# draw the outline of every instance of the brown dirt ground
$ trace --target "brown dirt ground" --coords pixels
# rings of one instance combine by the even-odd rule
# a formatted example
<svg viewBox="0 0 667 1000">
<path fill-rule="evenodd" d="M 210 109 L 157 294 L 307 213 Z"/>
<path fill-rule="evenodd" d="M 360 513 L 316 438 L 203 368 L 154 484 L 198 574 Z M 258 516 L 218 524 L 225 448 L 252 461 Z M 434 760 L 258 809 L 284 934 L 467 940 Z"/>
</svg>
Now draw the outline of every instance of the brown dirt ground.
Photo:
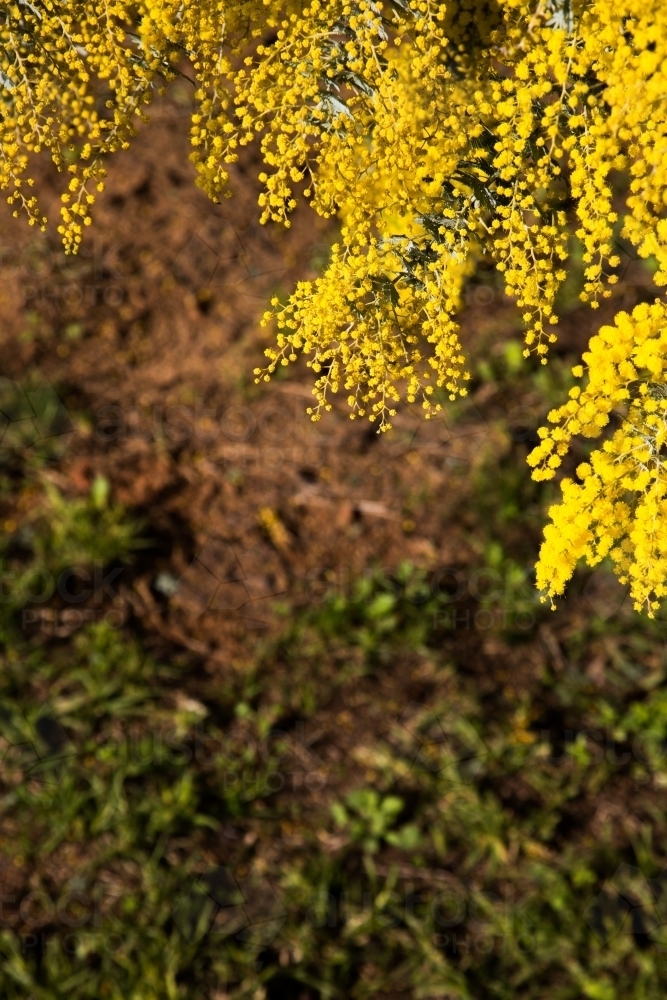
<svg viewBox="0 0 667 1000">
<path fill-rule="evenodd" d="M 34 368 L 58 389 L 69 414 L 89 413 L 92 423 L 80 420 L 58 468 L 47 474 L 70 495 L 85 492 L 96 474 L 106 474 L 118 499 L 141 512 L 160 540 L 146 579 L 133 580 L 134 611 L 201 653 L 224 658 L 228 633 L 238 631 L 239 616 L 219 613 L 236 600 L 233 590 L 213 598 L 217 613 L 206 614 L 214 589 L 206 570 L 233 584 L 240 569 L 224 562 L 238 558 L 254 602 L 282 592 L 299 601 L 322 593 L 326 583 L 342 586 L 372 562 L 393 568 L 405 559 L 425 568 L 466 565 L 476 554 L 451 517 L 465 496 L 470 473 L 502 439 L 472 401 L 456 425 L 447 414 L 427 424 L 417 408 L 405 408 L 396 419 L 394 434 L 378 436 L 368 423 L 350 421 L 343 404 L 317 425 L 304 413 L 311 398 L 311 372 L 301 363 L 280 379 L 255 387 L 252 369 L 261 364 L 269 335 L 258 323 L 271 292 L 289 289 L 325 255 L 332 228 L 307 211 L 297 213 L 291 230 L 258 226 L 253 161 L 232 171 L 233 197 L 216 206 L 195 188 L 188 158 L 187 117 L 165 102 L 157 119 L 139 135 L 130 154 L 121 154 L 110 165 L 109 182 L 79 258 L 63 257 L 53 236 L 37 236 L 20 220 L 5 219 L 0 280 L 4 376 L 20 381 Z M 150 587 L 161 569 L 180 577 L 208 545 L 210 566 L 190 568 L 186 590 L 167 615 L 155 606 Z M 52 221 L 57 215 L 56 178 L 46 167 L 40 183 Z M 507 311 L 489 316 L 484 305 L 477 309 L 488 332 L 508 329 Z M 262 622 L 267 612 L 256 603 L 252 613 Z"/>
</svg>

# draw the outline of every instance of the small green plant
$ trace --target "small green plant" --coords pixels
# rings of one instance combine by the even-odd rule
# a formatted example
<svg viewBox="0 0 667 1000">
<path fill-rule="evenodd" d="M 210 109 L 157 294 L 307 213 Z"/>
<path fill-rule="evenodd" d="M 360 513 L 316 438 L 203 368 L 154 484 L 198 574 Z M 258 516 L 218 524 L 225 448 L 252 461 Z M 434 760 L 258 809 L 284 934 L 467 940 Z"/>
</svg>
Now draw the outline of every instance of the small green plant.
<svg viewBox="0 0 667 1000">
<path fill-rule="evenodd" d="M 98 476 L 93 482 L 87 496 L 70 499 L 65 497 L 50 483 L 45 483 L 46 503 L 38 510 L 33 537 L 33 549 L 38 560 L 55 572 L 68 567 L 92 565 L 96 563 L 107 564 L 114 560 L 129 561 L 132 552 L 147 543 L 137 537 L 142 527 L 140 520 L 129 518 L 123 505 L 110 500 L 110 484 L 104 476 Z"/>
<path fill-rule="evenodd" d="M 331 810 L 335 823 L 348 832 L 352 841 L 359 844 L 367 853 L 376 853 L 382 842 L 408 850 L 417 847 L 421 839 L 419 827 L 413 824 L 407 824 L 395 829 L 396 822 L 404 807 L 403 799 L 394 795 L 381 796 L 376 790 L 360 788 L 351 792 L 346 796 L 345 804 L 338 802 L 332 805 Z"/>
<path fill-rule="evenodd" d="M 99 601 L 114 595 L 109 589 L 108 568 L 113 580 L 120 570 L 117 564 L 131 563 L 134 551 L 150 543 L 140 537 L 143 522 L 131 516 L 121 504 L 111 501 L 108 479 L 98 476 L 85 497 L 67 498 L 49 482 L 45 482 L 43 499 L 24 518 L 13 533 L 0 538 L 0 638 L 10 644 L 16 641 L 15 631 L 20 619 L 23 626 L 28 623 L 23 610 L 29 609 L 31 623 L 60 621 L 60 606 L 65 605 L 63 625 L 71 611 L 78 612 L 86 598 L 95 592 L 93 613 L 103 613 Z"/>
</svg>

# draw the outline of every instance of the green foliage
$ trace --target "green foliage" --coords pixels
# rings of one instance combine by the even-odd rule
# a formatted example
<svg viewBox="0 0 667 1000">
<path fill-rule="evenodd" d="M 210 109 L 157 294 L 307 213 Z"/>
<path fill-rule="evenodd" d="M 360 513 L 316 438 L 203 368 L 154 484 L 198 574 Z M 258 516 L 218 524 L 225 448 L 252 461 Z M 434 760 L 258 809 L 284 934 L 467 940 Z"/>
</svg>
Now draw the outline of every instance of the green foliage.
<svg viewBox="0 0 667 1000">
<path fill-rule="evenodd" d="M 66 499 L 48 480 L 44 485 L 44 499 L 34 507 L 19 531 L 0 538 L 0 631 L 9 641 L 14 625 L 14 613 L 25 608 L 38 608 L 55 595 L 78 607 L 85 596 L 76 595 L 75 590 L 83 579 L 94 589 L 104 583 L 104 568 L 115 562 L 126 563 L 132 560 L 132 552 L 150 543 L 139 537 L 142 527 L 141 521 L 129 517 L 123 506 L 109 499 L 109 482 L 104 477 L 96 477 L 87 496 Z"/>
<path fill-rule="evenodd" d="M 416 847 L 420 839 L 420 833 L 418 827 L 412 824 L 393 829 L 405 803 L 400 797 L 394 795 L 382 796 L 375 790 L 361 788 L 351 792 L 346 796 L 345 804 L 334 802 L 330 810 L 337 825 L 348 830 L 352 842 L 360 843 L 364 851 L 376 853 L 382 840 L 389 844 L 405 849 Z"/>
<path fill-rule="evenodd" d="M 18 604 L 0 607 L 9 642 L 0 657 L 0 831 L 7 880 L 0 938 L 0 992 L 10 1000 L 191 999 L 219 995 L 239 1000 L 293 996 L 364 1000 L 393 993 L 412 998 L 519 1000 L 659 1000 L 667 987 L 664 947 L 667 816 L 660 791 L 667 785 L 667 669 L 662 622 L 598 617 L 589 604 L 561 636 L 562 661 L 515 680 L 482 675 L 477 660 L 482 640 L 500 645 L 508 663 L 525 664 L 536 654 L 535 630 L 554 618 L 537 610 L 521 564 L 527 544 L 507 521 L 484 546 L 482 567 L 500 574 L 502 595 L 462 596 L 456 607 L 492 608 L 507 597 L 536 618 L 528 635 L 501 619 L 492 631 L 454 633 L 441 618 L 451 596 L 434 588 L 429 575 L 406 564 L 393 574 L 376 571 L 290 617 L 241 667 L 206 676 L 189 654 L 148 653 L 140 632 L 99 621 L 54 644 L 17 629 Z M 11 555 L 24 567 L 105 564 L 130 557 L 139 528 L 98 479 L 88 496 L 70 502 L 52 491 L 29 520 L 32 536 Z M 587 670 L 603 648 L 607 659 L 603 688 L 595 686 Z M 498 483 L 489 469 L 478 483 L 472 511 Z M 638 922 L 622 923 L 626 895 L 644 906 Z"/>
<path fill-rule="evenodd" d="M 110 500 L 108 479 L 98 476 L 93 482 L 88 496 L 68 499 L 49 483 L 45 484 L 47 502 L 43 509 L 42 517 L 46 527 L 35 529 L 34 550 L 37 558 L 55 572 L 71 566 L 88 566 L 98 563 L 106 564 L 116 559 L 127 560 L 131 552 L 145 543 L 138 540 L 137 536 L 142 526 L 138 520 L 128 520 L 123 506 Z"/>
<path fill-rule="evenodd" d="M 142 526 L 138 520 L 128 520 L 122 505 L 111 501 L 109 495 L 109 481 L 100 475 L 94 481 L 87 496 L 67 499 L 49 482 L 45 483 L 46 501 L 37 511 L 31 535 L 32 547 L 39 563 L 56 573 L 71 566 L 91 566 L 97 563 L 105 564 L 117 559 L 127 561 L 132 551 L 146 543 L 138 540 L 137 536 Z"/>
</svg>

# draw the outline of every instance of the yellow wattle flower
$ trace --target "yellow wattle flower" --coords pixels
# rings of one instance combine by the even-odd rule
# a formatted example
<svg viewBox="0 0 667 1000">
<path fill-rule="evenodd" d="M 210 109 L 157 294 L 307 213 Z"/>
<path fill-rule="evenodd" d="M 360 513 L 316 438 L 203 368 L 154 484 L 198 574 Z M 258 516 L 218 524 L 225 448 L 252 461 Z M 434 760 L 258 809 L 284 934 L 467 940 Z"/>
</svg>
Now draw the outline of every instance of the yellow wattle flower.
<svg viewBox="0 0 667 1000">
<path fill-rule="evenodd" d="M 24 211 L 32 225 L 46 226 L 29 175 L 31 160 L 46 150 L 64 174 L 60 230 L 67 252 L 76 252 L 104 179 L 106 156 L 128 148 L 153 99 L 189 59 L 195 105 L 190 134 L 197 183 L 215 201 L 227 194 L 228 168 L 244 145 L 257 141 L 261 157 L 260 220 L 286 224 L 301 196 L 323 217 L 339 215 L 343 230 L 326 269 L 316 281 L 300 283 L 285 306 L 275 302 L 265 318 L 277 331 L 259 380 L 305 353 L 316 377 L 313 418 L 331 406 L 331 394 L 344 389 L 353 417 L 365 416 L 386 430 L 401 398 L 422 403 L 426 417 L 465 391 L 468 378 L 456 320 L 463 284 L 480 257 L 495 264 L 526 325 L 526 350 L 544 361 L 555 335 L 557 293 L 565 277 L 572 220 L 584 253 L 584 299 L 595 308 L 616 282 L 618 232 L 644 257 L 654 257 L 656 284 L 667 282 L 667 7 L 662 0 L 346 0 L 105 0 L 15 0 L 0 11 L 0 185 L 16 215 Z M 653 608 L 664 592 L 663 526 L 665 522 L 662 456 L 665 436 L 663 306 L 658 301 L 599 330 L 585 356 L 587 383 L 552 414 L 531 459 L 537 479 L 553 479 L 574 435 L 600 438 L 614 410 L 622 415 L 622 427 L 593 454 L 582 482 L 563 481 L 563 503 L 553 508 L 537 575 L 547 594 L 560 594 L 580 557 L 594 563 L 608 554 L 639 604 Z M 611 178 L 621 170 L 629 179 L 626 206 L 618 206 Z"/>
</svg>

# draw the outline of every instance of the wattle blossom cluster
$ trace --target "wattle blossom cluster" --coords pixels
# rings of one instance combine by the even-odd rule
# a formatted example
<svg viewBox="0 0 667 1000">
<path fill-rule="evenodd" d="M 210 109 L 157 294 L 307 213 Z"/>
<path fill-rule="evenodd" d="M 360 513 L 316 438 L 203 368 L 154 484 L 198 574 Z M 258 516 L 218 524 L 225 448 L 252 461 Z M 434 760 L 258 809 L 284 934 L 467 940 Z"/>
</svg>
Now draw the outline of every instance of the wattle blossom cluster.
<svg viewBox="0 0 667 1000">
<path fill-rule="evenodd" d="M 528 457 L 536 479 L 551 479 L 574 434 L 598 439 L 616 416 L 614 431 L 576 470 L 580 484 L 567 477 L 561 481 L 563 500 L 549 510 L 553 522 L 547 526 L 537 568 L 538 586 L 552 596 L 562 593 L 580 558 L 594 565 L 609 556 L 622 583 L 628 584 L 637 609 L 646 607 L 651 616 L 667 593 L 667 470 L 665 466 L 667 431 L 667 306 L 661 302 L 637 305 L 632 314 L 619 313 L 614 326 L 603 326 L 592 340 L 584 357 L 588 384 L 570 390 L 568 402 L 547 415 L 552 427 L 540 429 L 541 442 Z M 572 373 L 583 378 L 584 366 L 576 366 Z"/>
<path fill-rule="evenodd" d="M 428 418 L 445 399 L 465 394 L 468 379 L 456 321 L 463 283 L 481 258 L 496 265 L 525 322 L 526 351 L 545 361 L 557 321 L 555 302 L 566 268 L 572 229 L 583 246 L 586 276 L 582 297 L 595 308 L 616 280 L 618 232 L 656 262 L 655 282 L 667 284 L 667 12 L 663 0 L 256 0 L 14 0 L 0 10 L 0 182 L 16 212 L 26 212 L 31 223 L 45 225 L 28 173 L 31 158 L 45 150 L 70 179 L 63 197 L 61 231 L 67 250 L 76 251 L 104 176 L 106 155 L 128 147 L 155 94 L 180 72 L 192 78 L 196 107 L 191 126 L 192 157 L 200 186 L 216 201 L 227 194 L 228 168 L 244 145 L 257 140 L 262 155 L 260 218 L 285 223 L 301 197 L 321 216 L 338 215 L 342 233 L 320 278 L 300 283 L 286 304 L 275 300 L 264 321 L 275 323 L 277 341 L 258 380 L 304 355 L 315 374 L 313 419 L 331 406 L 331 394 L 345 391 L 353 417 L 364 416 L 386 430 L 400 398 L 421 403 Z M 540 583 L 550 595 L 560 593 L 577 560 L 611 557 L 639 603 L 659 601 L 667 574 L 661 547 L 661 371 L 641 365 L 643 337 L 660 344 L 661 304 L 647 315 L 620 316 L 601 355 L 595 339 L 587 356 L 589 383 L 559 414 L 532 458 L 540 477 L 554 476 L 572 434 L 602 434 L 613 410 L 620 410 L 621 429 L 592 456 L 580 486 L 565 479 L 563 505 L 555 508 L 540 562 Z M 627 177 L 626 203 L 621 209 L 611 183 Z M 613 348 L 630 350 L 611 372 Z"/>
</svg>

